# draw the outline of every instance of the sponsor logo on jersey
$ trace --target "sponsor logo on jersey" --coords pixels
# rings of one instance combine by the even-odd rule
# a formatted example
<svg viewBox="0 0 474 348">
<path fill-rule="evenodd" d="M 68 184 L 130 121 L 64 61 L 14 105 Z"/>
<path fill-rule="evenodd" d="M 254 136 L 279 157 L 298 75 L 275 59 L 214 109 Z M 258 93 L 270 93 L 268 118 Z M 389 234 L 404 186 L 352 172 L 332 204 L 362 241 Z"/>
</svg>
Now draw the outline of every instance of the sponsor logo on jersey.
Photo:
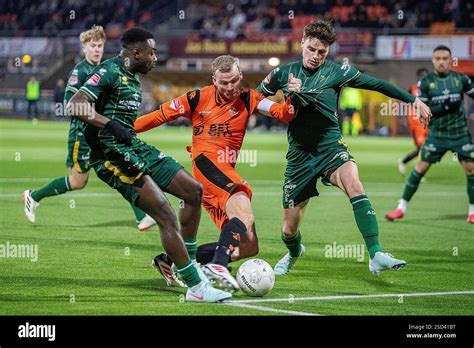
<svg viewBox="0 0 474 348">
<path fill-rule="evenodd" d="M 97 86 L 101 78 L 102 77 L 98 74 L 96 73 L 92 75 L 87 82 L 88 85 Z"/>
<path fill-rule="evenodd" d="M 266 83 L 270 83 L 272 75 L 272 72 L 271 72 L 265 77 L 264 82 Z"/>
<path fill-rule="evenodd" d="M 433 145 L 435 144 L 425 144 L 424 147 L 426 151 L 431 152 L 436 152 L 437 150 L 435 146 Z"/>
<path fill-rule="evenodd" d="M 68 81 L 69 86 L 70 85 L 76 85 L 78 82 L 78 77 L 75 75 L 71 75 Z"/>
<path fill-rule="evenodd" d="M 177 99 L 172 100 L 170 104 L 170 108 L 174 110 L 175 111 L 177 111 L 182 105 L 179 99 L 180 98 L 175 98 Z"/>
<path fill-rule="evenodd" d="M 188 96 L 190 100 L 194 99 L 196 96 L 196 91 L 191 91 L 193 92 L 190 92 Z"/>
</svg>

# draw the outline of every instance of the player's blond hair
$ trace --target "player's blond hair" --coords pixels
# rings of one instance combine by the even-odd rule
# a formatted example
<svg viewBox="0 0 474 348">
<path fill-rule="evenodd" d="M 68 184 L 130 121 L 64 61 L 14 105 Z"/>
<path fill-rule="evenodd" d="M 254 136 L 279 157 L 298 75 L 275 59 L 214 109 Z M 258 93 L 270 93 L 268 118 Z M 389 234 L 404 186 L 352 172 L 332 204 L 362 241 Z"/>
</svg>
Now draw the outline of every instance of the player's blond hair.
<svg viewBox="0 0 474 348">
<path fill-rule="evenodd" d="M 81 44 L 84 45 L 91 41 L 102 41 L 105 43 L 106 39 L 106 36 L 103 27 L 99 25 L 93 25 L 91 29 L 88 30 L 81 33 L 79 37 L 80 39 Z"/>
<path fill-rule="evenodd" d="M 239 59 L 230 55 L 223 55 L 214 59 L 212 63 L 212 71 L 213 75 L 218 71 L 225 73 L 230 72 L 233 68 L 235 65 L 240 71 L 239 60 Z"/>
</svg>

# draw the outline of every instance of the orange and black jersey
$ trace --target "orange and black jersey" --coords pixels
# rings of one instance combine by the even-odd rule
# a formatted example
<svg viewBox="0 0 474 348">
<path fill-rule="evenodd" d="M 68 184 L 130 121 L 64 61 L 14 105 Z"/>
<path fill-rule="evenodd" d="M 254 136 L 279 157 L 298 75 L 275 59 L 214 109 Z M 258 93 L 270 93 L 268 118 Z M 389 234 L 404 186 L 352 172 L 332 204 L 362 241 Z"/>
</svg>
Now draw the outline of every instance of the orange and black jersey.
<svg viewBox="0 0 474 348">
<path fill-rule="evenodd" d="M 230 150 L 239 151 L 241 147 L 246 130 L 249 117 L 258 110 L 269 113 L 273 117 L 285 122 L 289 122 L 294 118 L 293 109 L 288 100 L 284 105 L 267 100 L 264 95 L 254 90 L 242 90 L 240 97 L 230 101 L 226 101 L 221 98 L 215 86 L 211 85 L 189 92 L 161 105 L 159 109 L 135 120 L 135 129 L 137 133 L 146 131 L 180 117 L 185 117 L 191 119 L 193 128 L 192 147 L 192 154 L 195 159 L 200 153 L 218 154 L 220 150 L 226 151 Z"/>
</svg>

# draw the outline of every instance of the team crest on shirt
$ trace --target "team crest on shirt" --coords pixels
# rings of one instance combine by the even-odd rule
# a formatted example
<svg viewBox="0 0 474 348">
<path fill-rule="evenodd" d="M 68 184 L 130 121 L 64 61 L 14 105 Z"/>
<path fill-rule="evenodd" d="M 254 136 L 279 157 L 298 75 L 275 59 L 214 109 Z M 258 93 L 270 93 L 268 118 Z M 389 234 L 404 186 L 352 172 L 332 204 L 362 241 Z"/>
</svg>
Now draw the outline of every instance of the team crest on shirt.
<svg viewBox="0 0 474 348">
<path fill-rule="evenodd" d="M 432 89 L 436 88 L 436 84 L 432 82 L 432 83 L 429 84 L 429 88 Z"/>
<path fill-rule="evenodd" d="M 335 155 L 340 157 L 339 158 L 346 162 L 349 160 L 349 154 L 346 152 L 341 152 Z"/>
<path fill-rule="evenodd" d="M 128 78 L 126 76 L 122 76 L 121 79 L 122 84 L 123 84 L 127 85 L 128 83 Z"/>
<path fill-rule="evenodd" d="M 236 106 L 232 106 L 229 110 L 228 112 L 230 116 L 234 116 L 238 114 L 238 110 L 234 107 Z"/>
<path fill-rule="evenodd" d="M 88 85 L 97 86 L 101 78 L 102 77 L 98 74 L 96 73 L 92 75 L 87 82 Z"/>
</svg>

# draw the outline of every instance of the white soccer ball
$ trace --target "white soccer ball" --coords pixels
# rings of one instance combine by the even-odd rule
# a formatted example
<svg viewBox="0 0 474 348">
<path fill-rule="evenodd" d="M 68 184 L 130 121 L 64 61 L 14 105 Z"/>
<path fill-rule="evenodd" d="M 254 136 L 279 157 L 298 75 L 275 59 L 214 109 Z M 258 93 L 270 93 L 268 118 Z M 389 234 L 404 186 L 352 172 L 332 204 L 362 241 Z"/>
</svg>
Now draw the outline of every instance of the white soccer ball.
<svg viewBox="0 0 474 348">
<path fill-rule="evenodd" d="M 242 291 L 250 296 L 263 296 L 271 291 L 275 282 L 275 275 L 273 269 L 266 261 L 259 259 L 250 259 L 243 263 L 238 270 L 236 279 Z"/>
</svg>

